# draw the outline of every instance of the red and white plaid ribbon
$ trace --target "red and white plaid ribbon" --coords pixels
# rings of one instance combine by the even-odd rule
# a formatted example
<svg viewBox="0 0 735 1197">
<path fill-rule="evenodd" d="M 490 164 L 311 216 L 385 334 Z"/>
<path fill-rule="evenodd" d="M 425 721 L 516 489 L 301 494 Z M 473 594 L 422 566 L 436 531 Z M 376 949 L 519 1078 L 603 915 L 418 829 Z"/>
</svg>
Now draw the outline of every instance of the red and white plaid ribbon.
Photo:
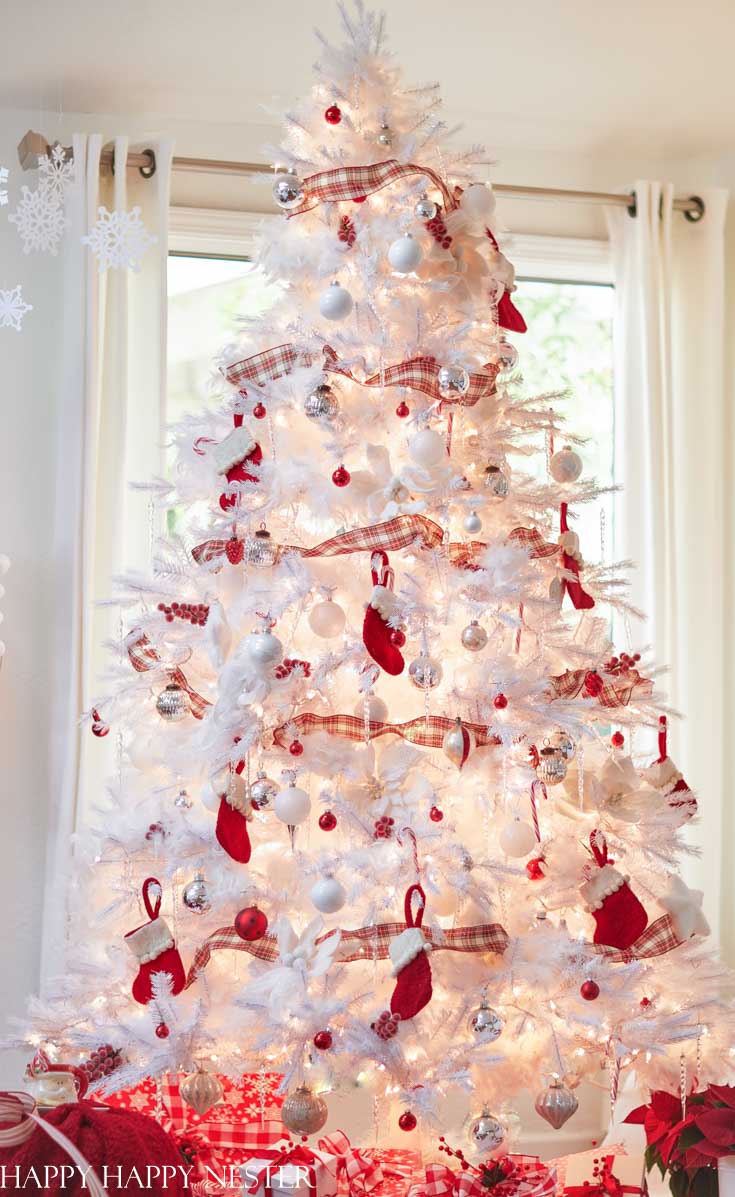
<svg viewBox="0 0 735 1197">
<path fill-rule="evenodd" d="M 412 1185 L 408 1191 L 407 1197 L 486 1197 L 488 1190 L 483 1186 L 480 1174 L 466 1170 L 456 1172 L 443 1163 L 431 1163 L 426 1166 L 424 1179 Z"/>
<path fill-rule="evenodd" d="M 445 734 L 455 725 L 455 720 L 444 716 L 421 716 L 403 723 L 395 723 L 372 720 L 367 721 L 361 717 L 347 714 L 322 716 L 309 712 L 304 712 L 273 730 L 273 743 L 284 749 L 294 737 L 291 733 L 295 732 L 297 738 L 315 732 L 321 732 L 359 742 L 365 741 L 366 732 L 371 740 L 387 734 L 392 734 L 420 747 L 441 748 Z M 490 734 L 487 725 L 463 721 L 463 726 L 472 732 L 478 748 L 502 743 L 499 737 Z"/>
<path fill-rule="evenodd" d="M 598 674 L 604 684 L 598 695 L 592 695 L 602 707 L 610 709 L 628 705 L 633 699 L 650 697 L 653 688 L 651 680 L 645 678 L 634 668 L 622 673 L 611 675 L 607 680 L 604 673 Z M 575 670 L 568 670 L 563 674 L 550 677 L 552 700 L 559 698 L 569 700 L 577 698 L 581 692 L 590 671 L 584 668 Z"/>
<path fill-rule="evenodd" d="M 432 169 L 409 163 L 401 163 L 396 160 L 388 160 L 377 163 L 358 166 L 343 166 L 319 172 L 304 179 L 302 185 L 305 200 L 287 215 L 292 217 L 312 209 L 319 202 L 341 202 L 360 200 L 399 180 L 415 176 L 425 176 L 441 193 L 445 210 L 450 211 L 458 205 L 447 184 Z"/>
<path fill-rule="evenodd" d="M 211 703 L 190 686 L 183 671 L 178 667 L 171 668 L 165 667 L 158 652 L 141 629 L 135 629 L 128 634 L 126 641 L 128 657 L 136 672 L 142 673 L 158 668 L 165 669 L 171 682 L 181 687 L 188 694 L 192 716 L 201 720 Z"/>
<path fill-rule="evenodd" d="M 322 1151 L 338 1158 L 338 1176 L 343 1173 L 347 1181 L 350 1194 L 367 1193 L 383 1182 L 383 1172 L 379 1162 L 372 1156 L 353 1148 L 347 1136 L 340 1129 L 318 1140 L 318 1148 Z"/>
<path fill-rule="evenodd" d="M 307 366 L 311 364 L 312 355 L 305 351 L 301 351 L 291 343 L 284 343 L 232 364 L 223 370 L 227 380 L 241 391 L 245 390 L 248 384 L 261 386 L 291 372 L 296 366 Z"/>
<path fill-rule="evenodd" d="M 510 942 L 507 933 L 500 924 L 481 924 L 438 931 L 428 926 L 423 929 L 425 939 L 432 944 L 434 951 L 447 950 L 465 953 L 479 953 L 488 952 L 503 954 Z M 390 941 L 405 930 L 405 921 L 369 926 L 341 932 L 340 942 L 334 956 L 335 963 L 347 963 L 361 960 L 374 961 L 388 958 Z M 213 951 L 224 949 L 243 951 L 265 961 L 274 962 L 280 957 L 276 937 L 265 936 L 255 941 L 243 941 L 233 927 L 223 927 L 214 932 L 198 947 L 187 976 L 186 988 L 191 986 L 208 963 Z M 317 939 L 318 944 L 334 934 L 333 930 Z"/>
<path fill-rule="evenodd" d="M 508 1178 L 501 1181 L 490 1190 L 485 1190 L 486 1197 L 491 1193 L 493 1197 L 552 1197 L 557 1187 L 556 1170 L 535 1156 L 520 1154 L 511 1154 L 508 1158 L 515 1164 L 515 1170 Z"/>
<path fill-rule="evenodd" d="M 610 961 L 628 963 L 634 960 L 650 958 L 668 953 L 685 942 L 676 932 L 672 916 L 667 913 L 649 925 L 641 935 L 626 949 L 622 950 L 601 944 L 589 944 L 590 948 Z"/>
<path fill-rule="evenodd" d="M 561 548 L 558 544 L 546 541 L 536 528 L 517 527 L 509 533 L 508 539 L 517 543 L 526 550 L 531 559 L 547 558 L 559 554 Z"/>
</svg>

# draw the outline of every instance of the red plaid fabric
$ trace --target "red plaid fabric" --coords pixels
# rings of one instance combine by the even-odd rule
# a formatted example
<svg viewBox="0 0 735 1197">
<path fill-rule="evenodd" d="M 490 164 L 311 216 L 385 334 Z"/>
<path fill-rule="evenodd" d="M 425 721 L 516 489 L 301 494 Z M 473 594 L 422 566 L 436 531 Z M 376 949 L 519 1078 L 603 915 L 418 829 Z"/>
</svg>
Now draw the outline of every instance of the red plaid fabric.
<svg viewBox="0 0 735 1197">
<path fill-rule="evenodd" d="M 296 365 L 310 365 L 312 355 L 299 351 L 293 344 L 285 343 L 266 350 L 228 366 L 223 372 L 227 380 L 240 390 L 244 390 L 248 383 L 261 386 L 291 372 Z"/>
<path fill-rule="evenodd" d="M 520 1154 L 511 1154 L 510 1158 L 516 1166 L 516 1171 L 506 1180 L 501 1182 L 492 1189 L 494 1197 L 552 1197 L 557 1187 L 557 1172 L 551 1164 L 542 1162 L 538 1157 Z"/>
<path fill-rule="evenodd" d="M 342 555 L 356 552 L 381 550 L 387 552 L 400 550 L 415 545 L 428 549 L 438 548 L 442 544 L 443 532 L 441 526 L 424 516 L 415 514 L 397 516 L 385 522 L 354 529 L 331 538 L 309 549 L 287 546 L 282 547 L 281 552 L 295 551 L 305 558 Z"/>
<path fill-rule="evenodd" d="M 318 1148 L 322 1151 L 338 1158 L 338 1178 L 342 1173 L 346 1178 L 350 1194 L 367 1193 L 383 1182 L 383 1174 L 380 1164 L 373 1155 L 361 1152 L 353 1148 L 347 1136 L 340 1129 L 318 1141 Z"/>
<path fill-rule="evenodd" d="M 412 164 L 403 164 L 394 159 L 373 164 L 351 167 L 345 166 L 319 172 L 306 178 L 302 184 L 305 198 L 301 205 L 288 213 L 289 218 L 312 209 L 319 202 L 344 202 L 368 196 L 401 179 L 417 175 L 425 175 L 441 193 L 446 211 L 458 206 L 447 185 L 432 169 Z"/>
<path fill-rule="evenodd" d="M 508 539 L 516 542 L 527 551 L 531 559 L 547 558 L 559 554 L 560 546 L 544 540 L 538 530 L 534 528 L 530 529 L 522 527 L 518 527 L 510 531 Z"/>
<path fill-rule="evenodd" d="M 596 944 L 589 945 L 596 952 L 613 962 L 629 962 L 635 959 L 644 959 L 666 954 L 685 942 L 677 935 L 671 915 L 667 913 L 649 925 L 643 933 L 624 951 L 606 945 Z"/>
<path fill-rule="evenodd" d="M 599 673 L 604 685 L 596 699 L 603 708 L 612 709 L 629 705 L 633 698 L 649 697 L 652 692 L 652 681 L 643 677 L 635 668 L 607 678 L 604 673 Z M 568 670 L 563 674 L 550 677 L 552 701 L 557 697 L 570 700 L 578 697 L 582 690 L 589 670 L 588 669 Z"/>
<path fill-rule="evenodd" d="M 164 668 L 160 656 L 141 629 L 134 629 L 128 636 L 126 640 L 126 647 L 129 659 L 135 670 L 140 673 L 149 671 L 159 667 Z M 191 714 L 198 719 L 202 719 L 205 713 L 212 704 L 190 686 L 183 671 L 179 668 L 167 669 L 171 682 L 175 683 L 185 690 L 190 700 Z"/>
<path fill-rule="evenodd" d="M 293 737 L 293 730 L 299 736 L 321 731 L 357 742 L 365 741 L 366 724 L 364 719 L 354 715 L 342 714 L 322 716 L 309 712 L 304 712 L 273 730 L 273 743 L 284 749 Z M 428 717 L 422 716 L 403 723 L 368 721 L 369 739 L 378 738 L 386 734 L 394 734 L 418 746 L 430 748 L 441 748 L 445 734 L 456 722 L 448 717 L 432 715 Z M 474 733 L 477 746 L 481 747 L 500 744 L 501 740 L 496 736 L 490 734 L 486 725 L 462 721 L 463 725 Z"/>
<path fill-rule="evenodd" d="M 468 953 L 490 952 L 503 954 L 509 943 L 508 935 L 500 924 L 481 924 L 436 931 L 430 927 L 423 927 L 424 937 L 432 943 L 434 951 L 447 950 Z M 405 921 L 369 926 L 350 931 L 342 931 L 339 945 L 334 957 L 337 963 L 388 959 L 390 941 L 405 930 Z M 190 987 L 209 962 L 213 951 L 224 949 L 244 951 L 260 959 L 273 962 L 279 958 L 276 937 L 266 936 L 256 941 L 243 941 L 232 927 L 223 927 L 212 933 L 197 950 L 187 975 L 186 988 Z M 315 941 L 319 943 L 335 933 L 331 931 Z"/>
<path fill-rule="evenodd" d="M 365 379 L 358 378 L 352 372 L 341 367 L 333 350 L 326 348 L 325 353 L 325 371 L 339 373 L 362 385 L 370 387 L 384 387 L 399 386 L 421 391 L 436 401 L 446 405 L 474 406 L 481 398 L 494 394 L 498 369 L 496 365 L 488 364 L 483 371 L 470 373 L 470 385 L 465 395 L 449 399 L 443 397 L 439 389 L 437 378 L 440 365 L 433 357 L 421 356 L 388 366 L 381 371 Z"/>
<path fill-rule="evenodd" d="M 426 1166 L 424 1180 L 415 1184 L 409 1189 L 407 1197 L 484 1197 L 487 1191 L 483 1186 L 479 1174 L 464 1170 L 456 1173 L 444 1163 L 431 1163 Z"/>
</svg>

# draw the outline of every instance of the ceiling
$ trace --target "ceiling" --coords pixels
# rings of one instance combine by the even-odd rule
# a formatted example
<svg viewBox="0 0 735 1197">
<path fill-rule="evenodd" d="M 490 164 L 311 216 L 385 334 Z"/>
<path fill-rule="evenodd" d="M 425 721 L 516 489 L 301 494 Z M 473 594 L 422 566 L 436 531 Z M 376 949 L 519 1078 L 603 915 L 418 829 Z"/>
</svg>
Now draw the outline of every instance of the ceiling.
<svg viewBox="0 0 735 1197">
<path fill-rule="evenodd" d="M 468 0 L 384 0 L 391 45 L 414 80 L 440 79 L 448 117 L 465 121 L 473 137 L 479 129 L 492 146 L 495 127 L 506 144 L 517 138 L 530 148 L 604 152 L 609 146 L 683 158 L 729 154 L 733 140 L 735 12 L 734 0 L 706 0 L 694 11 L 681 0 L 618 0 L 525 0 L 516 4 Z M 0 54 L 0 107 L 83 113 L 126 113 L 206 122 L 276 124 L 276 118 L 263 110 L 264 101 L 284 104 L 307 88 L 316 51 L 311 28 L 316 24 L 331 37 L 338 29 L 333 0 L 259 0 L 71 0 L 60 9 L 56 0 L 36 0 L 10 8 L 12 0 L 0 0 L 6 12 Z"/>
</svg>

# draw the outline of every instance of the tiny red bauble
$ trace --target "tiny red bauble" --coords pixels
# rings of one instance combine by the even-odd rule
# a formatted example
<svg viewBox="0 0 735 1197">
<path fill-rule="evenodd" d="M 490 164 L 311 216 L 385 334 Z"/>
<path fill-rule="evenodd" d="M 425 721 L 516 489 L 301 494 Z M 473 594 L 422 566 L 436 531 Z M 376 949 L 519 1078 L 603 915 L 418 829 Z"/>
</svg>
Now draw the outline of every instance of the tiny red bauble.
<svg viewBox="0 0 735 1197">
<path fill-rule="evenodd" d="M 257 906 L 250 906 L 239 911 L 234 920 L 234 928 L 239 937 L 249 942 L 256 941 L 264 936 L 268 927 L 268 918 Z"/>
<path fill-rule="evenodd" d="M 624 735 L 618 731 L 613 734 L 611 738 L 612 745 L 617 748 L 623 747 L 625 740 Z"/>
<path fill-rule="evenodd" d="M 262 402 L 259 402 L 254 406 L 252 414 L 255 419 L 262 419 L 266 417 L 267 412 L 266 408 Z"/>
<path fill-rule="evenodd" d="M 545 875 L 542 868 L 543 858 L 539 857 L 540 858 L 533 858 L 526 863 L 526 870 L 528 878 L 533 881 L 537 880 L 544 879 Z"/>
<path fill-rule="evenodd" d="M 406 642 L 406 634 L 400 629 L 392 629 L 389 633 L 389 641 L 391 645 L 397 648 L 402 648 Z"/>
<path fill-rule="evenodd" d="M 109 732 L 110 728 L 105 724 L 96 722 L 92 724 L 92 733 L 99 738 L 104 738 Z"/>
<path fill-rule="evenodd" d="M 160 1039 L 165 1039 L 169 1037 L 170 1032 L 168 1027 L 165 1023 L 161 1022 L 156 1026 L 155 1031 L 156 1036 Z"/>
<path fill-rule="evenodd" d="M 331 1048 L 333 1043 L 333 1037 L 331 1032 L 325 1029 L 316 1033 L 313 1039 L 314 1046 L 319 1050 L 323 1051 Z"/>
<path fill-rule="evenodd" d="M 508 705 L 508 698 L 502 693 L 498 693 L 493 700 L 494 707 L 498 710 L 504 710 Z"/>
<path fill-rule="evenodd" d="M 320 829 L 326 832 L 334 830 L 337 825 L 337 819 L 335 815 L 330 809 L 320 814 L 318 822 Z"/>
<path fill-rule="evenodd" d="M 295 756 L 299 756 L 303 753 L 304 749 L 303 744 L 298 740 L 294 740 L 289 746 L 289 751 L 291 755 Z"/>
<path fill-rule="evenodd" d="M 644 996 L 640 1001 L 640 1006 L 645 1009 L 649 1007 L 652 1003 L 650 998 Z"/>
<path fill-rule="evenodd" d="M 399 418 L 403 419 L 407 417 L 410 413 L 410 409 L 408 405 L 404 400 L 396 407 L 396 414 Z"/>
<path fill-rule="evenodd" d="M 600 992 L 600 987 L 595 981 L 587 979 L 580 987 L 580 993 L 583 998 L 588 1001 L 596 1000 Z"/>
<path fill-rule="evenodd" d="M 335 485 L 341 488 L 347 486 L 351 480 L 351 476 L 347 469 L 342 464 L 332 473 L 332 480 Z"/>
<path fill-rule="evenodd" d="M 340 109 L 335 103 L 326 109 L 324 115 L 326 122 L 332 125 L 336 125 L 340 123 L 342 118 L 342 114 Z"/>
<path fill-rule="evenodd" d="M 432 821 L 437 823 L 442 821 L 444 817 L 443 811 L 437 806 L 433 805 L 430 810 L 429 816 Z"/>
<path fill-rule="evenodd" d="M 417 1120 L 414 1114 L 410 1111 L 404 1111 L 400 1116 L 398 1120 L 398 1125 L 401 1130 L 407 1132 L 413 1131 L 416 1128 Z"/>
<path fill-rule="evenodd" d="M 353 197 L 353 203 L 360 204 L 365 202 L 368 196 L 364 195 L 357 197 Z"/>
</svg>

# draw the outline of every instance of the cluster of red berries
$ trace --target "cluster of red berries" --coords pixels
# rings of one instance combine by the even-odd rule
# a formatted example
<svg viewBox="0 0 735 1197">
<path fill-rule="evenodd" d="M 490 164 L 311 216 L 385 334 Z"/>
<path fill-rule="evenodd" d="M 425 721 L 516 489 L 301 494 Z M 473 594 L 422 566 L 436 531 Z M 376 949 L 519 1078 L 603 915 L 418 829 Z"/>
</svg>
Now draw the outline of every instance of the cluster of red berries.
<svg viewBox="0 0 735 1197">
<path fill-rule="evenodd" d="M 338 239 L 346 244 L 350 248 L 354 245 L 356 237 L 356 233 L 354 225 L 348 215 L 343 215 L 340 220 L 338 235 Z"/>
<path fill-rule="evenodd" d="M 401 1015 L 392 1013 L 391 1011 L 385 1010 L 379 1016 L 375 1022 L 371 1023 L 371 1028 L 380 1039 L 386 1041 L 394 1037 L 397 1033 Z"/>
<path fill-rule="evenodd" d="M 161 838 L 165 838 L 167 834 L 166 830 L 163 824 L 159 822 L 155 822 L 150 824 L 145 836 L 146 841 L 151 842 L 156 836 L 160 836 Z"/>
<path fill-rule="evenodd" d="M 282 662 L 275 668 L 274 675 L 276 679 L 282 680 L 289 676 L 297 666 L 301 669 L 304 677 L 310 677 L 310 662 L 298 659 L 284 658 Z"/>
<path fill-rule="evenodd" d="M 606 672 L 614 674 L 618 674 L 626 672 L 634 668 L 641 658 L 641 653 L 636 653 L 631 655 L 626 653 L 621 653 L 619 657 L 614 655 L 604 666 Z"/>
<path fill-rule="evenodd" d="M 389 816 L 382 816 L 374 823 L 374 839 L 385 839 L 392 838 L 395 820 Z"/>
<path fill-rule="evenodd" d="M 190 622 L 194 625 L 205 626 L 209 612 L 209 607 L 204 604 L 198 604 L 180 603 L 175 601 L 168 605 L 162 602 L 158 604 L 158 610 L 164 614 L 167 622 L 173 622 L 176 617 Z"/>
<path fill-rule="evenodd" d="M 122 1054 L 120 1049 L 115 1049 L 109 1044 L 100 1047 L 91 1053 L 87 1061 L 81 1064 L 81 1068 L 86 1074 L 90 1082 L 95 1082 L 110 1074 L 122 1064 Z"/>
<path fill-rule="evenodd" d="M 441 213 L 441 209 L 438 209 L 437 214 L 429 221 L 424 224 L 427 229 L 442 248 L 448 249 L 452 243 L 452 239 L 448 232 Z"/>
</svg>

